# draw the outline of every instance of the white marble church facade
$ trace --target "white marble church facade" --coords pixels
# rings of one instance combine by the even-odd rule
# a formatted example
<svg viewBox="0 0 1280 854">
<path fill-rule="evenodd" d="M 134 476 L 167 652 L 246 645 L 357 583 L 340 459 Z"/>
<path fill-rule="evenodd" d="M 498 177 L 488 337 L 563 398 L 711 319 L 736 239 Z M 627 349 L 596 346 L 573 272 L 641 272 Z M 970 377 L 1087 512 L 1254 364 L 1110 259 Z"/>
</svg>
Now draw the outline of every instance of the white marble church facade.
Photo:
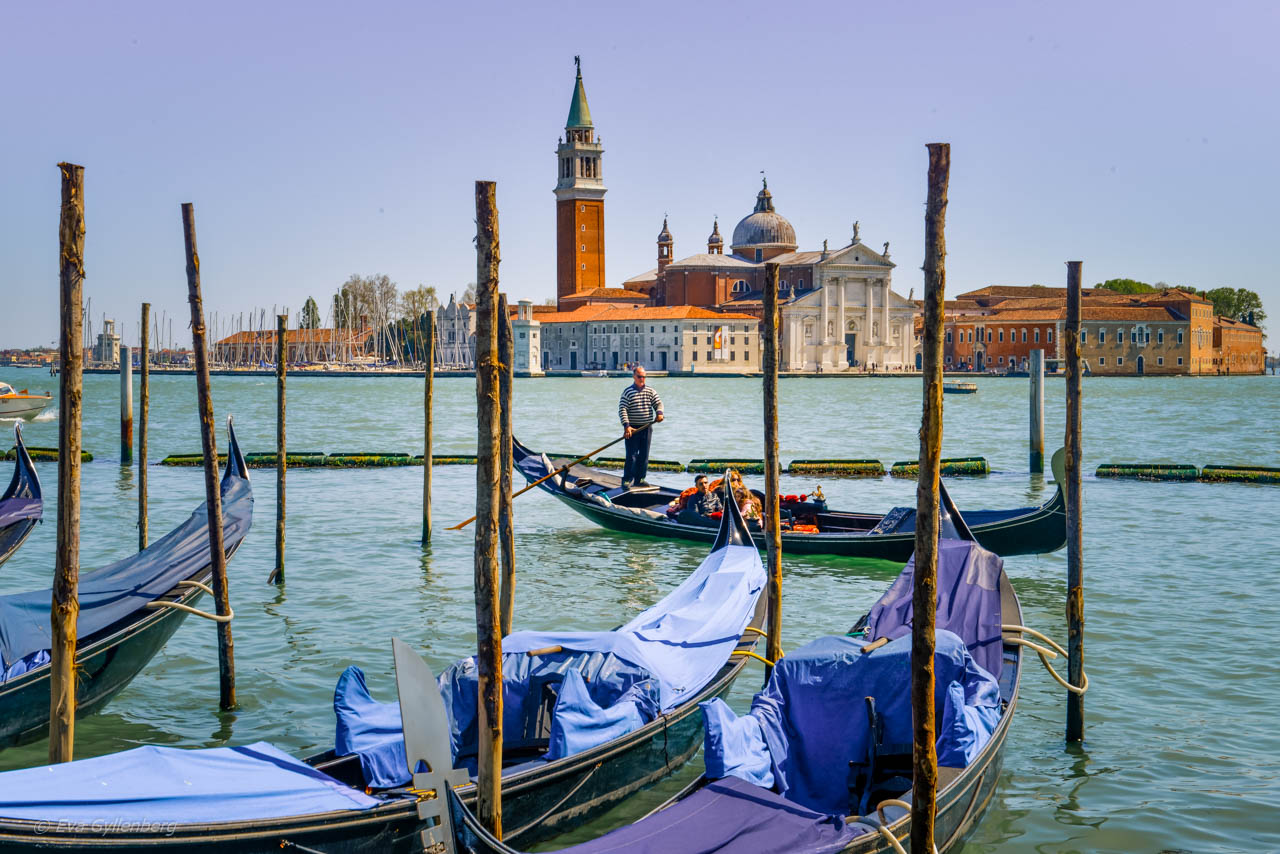
<svg viewBox="0 0 1280 854">
<path fill-rule="evenodd" d="M 887 243 L 883 253 L 878 253 L 857 242 L 828 253 L 814 264 L 814 289 L 780 306 L 782 334 L 781 371 L 903 370 L 915 368 L 914 303 L 891 290 L 893 264 L 889 259 Z"/>
</svg>

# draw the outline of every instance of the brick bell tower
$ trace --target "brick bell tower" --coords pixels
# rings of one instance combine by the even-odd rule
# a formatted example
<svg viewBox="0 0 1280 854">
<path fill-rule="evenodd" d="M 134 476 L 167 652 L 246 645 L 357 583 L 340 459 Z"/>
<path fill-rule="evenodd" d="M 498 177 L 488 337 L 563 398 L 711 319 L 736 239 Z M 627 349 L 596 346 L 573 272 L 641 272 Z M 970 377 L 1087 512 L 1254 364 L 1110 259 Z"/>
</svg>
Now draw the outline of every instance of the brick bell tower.
<svg viewBox="0 0 1280 854">
<path fill-rule="evenodd" d="M 579 57 L 575 57 L 577 75 L 564 135 L 557 148 L 559 173 L 555 193 L 557 201 L 557 301 L 582 291 L 605 286 L 604 217 L 604 196 L 606 192 L 602 179 L 602 145 L 595 135 L 582 80 Z"/>
</svg>

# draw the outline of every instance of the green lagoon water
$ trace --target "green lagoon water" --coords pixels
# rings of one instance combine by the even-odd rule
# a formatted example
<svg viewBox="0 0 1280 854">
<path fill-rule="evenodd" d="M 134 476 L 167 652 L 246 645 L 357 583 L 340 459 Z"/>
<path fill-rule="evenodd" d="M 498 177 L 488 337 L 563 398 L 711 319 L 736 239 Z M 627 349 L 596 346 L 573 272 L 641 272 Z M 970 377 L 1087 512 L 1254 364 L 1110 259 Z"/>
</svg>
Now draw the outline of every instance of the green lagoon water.
<svg viewBox="0 0 1280 854">
<path fill-rule="evenodd" d="M 1087 740 L 1082 749 L 1063 745 L 1064 694 L 1030 659 L 998 793 L 965 852 L 1260 852 L 1280 849 L 1280 486 L 1110 481 L 1085 477 Z M 474 650 L 471 535 L 443 529 L 473 513 L 474 468 L 456 465 L 435 470 L 435 539 L 428 550 L 419 545 L 421 469 L 294 470 L 289 475 L 288 586 L 265 584 L 273 563 L 274 471 L 255 470 L 255 528 L 229 566 L 240 708 L 230 715 L 217 712 L 216 630 L 207 622 L 190 618 L 153 662 L 104 712 L 78 723 L 76 751 L 81 758 L 151 742 L 194 747 L 268 740 L 300 756 L 332 745 L 332 688 L 344 666 L 362 665 L 376 697 L 394 699 L 391 636 L 413 643 L 437 669 Z M 1085 472 L 1105 462 L 1247 463 L 1280 467 L 1280 379 L 1252 378 L 1087 379 L 1084 386 Z M 517 628 L 608 629 L 659 598 L 700 562 L 705 547 L 608 533 L 538 491 L 516 504 Z M 917 456 L 920 380 L 814 378 L 781 381 L 781 457 L 875 457 L 887 463 Z M 297 377 L 289 379 L 289 446 L 298 451 L 421 451 L 421 379 Z M 1013 507 L 1043 501 L 1052 487 L 1027 472 L 1027 381 L 983 378 L 976 396 L 946 396 L 943 456 L 985 455 L 994 474 L 949 483 L 959 507 Z M 81 556 L 86 570 L 128 555 L 136 550 L 136 470 L 118 466 L 118 377 L 94 374 L 85 380 L 84 445 L 97 459 L 83 467 Z M 654 436 L 653 457 L 761 456 L 761 399 L 758 379 L 654 379 L 669 417 Z M 836 558 L 784 556 L 784 649 L 848 628 L 896 575 L 896 565 Z M 616 401 L 624 379 L 519 379 L 514 422 L 518 436 L 532 447 L 585 452 L 617 435 Z M 274 449 L 275 382 L 271 377 L 215 377 L 214 396 L 219 422 L 232 412 L 246 451 Z M 1006 560 L 1029 624 L 1064 640 L 1065 553 Z M 200 450 L 193 378 L 157 376 L 152 381 L 150 458 Z M 0 590 L 11 592 L 48 586 L 54 562 L 56 463 L 41 463 L 47 520 L 0 572 Z M 449 378 L 436 381 L 436 453 L 474 453 L 474 381 Z M 150 474 L 152 538 L 179 524 L 204 497 L 199 470 L 152 467 Z M 832 506 L 879 511 L 914 502 L 914 481 L 821 479 Z M 643 813 L 702 766 L 697 758 L 683 773 L 557 844 L 592 835 Z M 1047 451 L 1063 433 L 1062 381 L 1046 381 Z M 42 764 L 44 743 L 0 752 L 0 770 Z M 40 370 L 0 369 L 0 380 L 35 390 L 53 385 Z M 56 445 L 57 419 L 48 417 L 26 425 L 29 445 Z M 734 704 L 744 709 L 760 680 L 753 665 L 735 688 Z M 784 477 L 784 491 L 804 491 L 818 479 Z M 658 473 L 650 480 L 683 485 L 690 476 Z"/>
</svg>

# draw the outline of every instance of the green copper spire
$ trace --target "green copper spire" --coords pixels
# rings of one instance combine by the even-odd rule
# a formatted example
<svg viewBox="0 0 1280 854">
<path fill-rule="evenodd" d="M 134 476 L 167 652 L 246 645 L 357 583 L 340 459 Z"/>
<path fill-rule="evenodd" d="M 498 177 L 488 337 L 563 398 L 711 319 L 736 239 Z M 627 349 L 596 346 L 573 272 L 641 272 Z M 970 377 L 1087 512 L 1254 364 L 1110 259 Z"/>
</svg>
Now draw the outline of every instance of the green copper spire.
<svg viewBox="0 0 1280 854">
<path fill-rule="evenodd" d="M 583 85 L 580 63 L 580 56 L 575 56 L 574 60 L 577 67 L 577 74 L 574 92 L 567 121 L 566 128 L 582 128 L 593 127 L 592 121 Z"/>
</svg>

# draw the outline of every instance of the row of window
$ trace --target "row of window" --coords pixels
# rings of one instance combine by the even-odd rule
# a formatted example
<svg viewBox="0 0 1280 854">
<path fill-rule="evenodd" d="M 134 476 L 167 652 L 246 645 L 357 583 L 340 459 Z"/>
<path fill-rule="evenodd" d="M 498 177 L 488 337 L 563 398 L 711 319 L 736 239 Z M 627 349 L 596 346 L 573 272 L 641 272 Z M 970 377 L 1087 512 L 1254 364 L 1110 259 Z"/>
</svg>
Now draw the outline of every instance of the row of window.
<svg viewBox="0 0 1280 854">
<path fill-rule="evenodd" d="M 1138 327 L 1130 331 L 1130 343 L 1139 344 L 1146 344 L 1151 342 L 1151 331 L 1143 327 Z M 1100 327 L 1097 331 L 1097 344 L 1105 344 L 1107 340 L 1107 330 Z M 1115 344 L 1124 344 L 1124 330 L 1115 329 Z M 1179 345 L 1183 344 L 1184 338 L 1184 331 L 1180 329 L 1176 331 L 1176 340 Z M 1164 345 L 1164 329 L 1158 329 L 1157 334 L 1157 344 Z M 1081 344 L 1087 343 L 1087 329 L 1081 328 Z"/>
<path fill-rule="evenodd" d="M 1000 344 L 1005 342 L 1005 329 L 995 330 L 985 329 L 985 339 L 987 343 L 993 343 L 993 333 Z M 974 339 L 974 330 L 958 330 L 959 341 L 972 343 Z M 1033 343 L 1039 343 L 1041 339 L 1041 332 L 1039 328 L 1031 330 Z M 1009 343 L 1017 343 L 1019 330 L 1009 330 Z M 1022 343 L 1028 343 L 1028 330 L 1024 328 L 1020 330 Z M 1053 343 L 1053 330 L 1045 330 L 1046 343 Z M 953 343 L 952 330 L 947 330 L 945 338 L 946 343 Z M 984 330 L 979 328 L 977 332 L 979 342 L 983 340 Z"/>
</svg>

